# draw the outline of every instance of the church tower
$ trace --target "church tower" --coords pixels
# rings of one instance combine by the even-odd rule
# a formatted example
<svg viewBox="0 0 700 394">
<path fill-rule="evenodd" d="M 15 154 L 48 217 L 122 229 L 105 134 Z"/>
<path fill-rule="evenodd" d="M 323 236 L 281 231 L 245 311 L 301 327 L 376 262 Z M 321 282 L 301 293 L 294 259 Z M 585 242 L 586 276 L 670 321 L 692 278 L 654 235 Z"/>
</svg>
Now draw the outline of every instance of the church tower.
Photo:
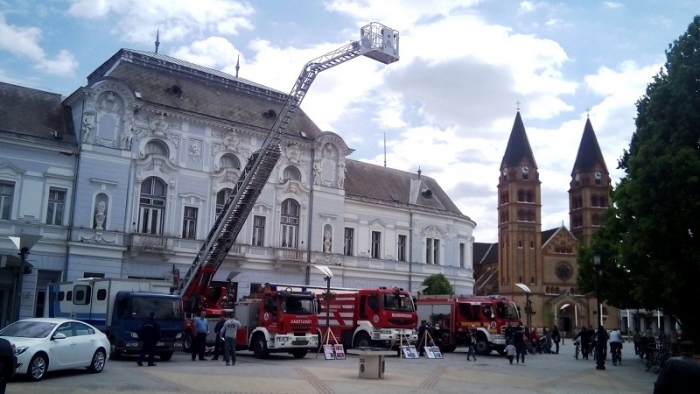
<svg viewBox="0 0 700 394">
<path fill-rule="evenodd" d="M 600 226 L 606 210 L 609 206 L 609 197 L 611 180 L 593 128 L 589 119 L 587 119 L 574 166 L 572 170 L 569 194 L 570 199 L 570 230 L 582 245 L 589 245 L 594 231 Z"/>
<path fill-rule="evenodd" d="M 522 290 L 515 287 L 515 283 L 523 283 L 530 287 L 533 293 L 539 293 L 543 278 L 538 277 L 542 274 L 541 243 L 541 199 L 539 173 L 519 111 L 518 111 L 500 167 L 498 191 L 499 252 L 498 250 L 499 290 L 499 294 L 522 294 Z"/>
</svg>

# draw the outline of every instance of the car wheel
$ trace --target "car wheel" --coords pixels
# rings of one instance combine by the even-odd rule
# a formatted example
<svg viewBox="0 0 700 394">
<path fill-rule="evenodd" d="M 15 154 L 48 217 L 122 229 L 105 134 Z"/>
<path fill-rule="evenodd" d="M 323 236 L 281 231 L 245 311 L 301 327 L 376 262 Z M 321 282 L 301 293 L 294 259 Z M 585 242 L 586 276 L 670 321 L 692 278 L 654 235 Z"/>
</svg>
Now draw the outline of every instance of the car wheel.
<svg viewBox="0 0 700 394">
<path fill-rule="evenodd" d="M 92 373 L 97 373 L 101 372 L 104 368 L 106 360 L 106 352 L 102 349 L 98 349 L 94 354 L 90 365 L 87 370 Z"/>
<path fill-rule="evenodd" d="M 172 356 L 173 356 L 173 352 L 165 352 L 167 353 L 163 353 L 159 354 L 159 356 L 160 360 L 164 361 L 168 361 L 171 360 Z"/>
<path fill-rule="evenodd" d="M 44 376 L 47 370 L 48 364 L 47 357 L 43 354 L 36 354 L 31 360 L 28 366 L 27 373 L 28 378 L 33 381 L 40 381 Z"/>
</svg>

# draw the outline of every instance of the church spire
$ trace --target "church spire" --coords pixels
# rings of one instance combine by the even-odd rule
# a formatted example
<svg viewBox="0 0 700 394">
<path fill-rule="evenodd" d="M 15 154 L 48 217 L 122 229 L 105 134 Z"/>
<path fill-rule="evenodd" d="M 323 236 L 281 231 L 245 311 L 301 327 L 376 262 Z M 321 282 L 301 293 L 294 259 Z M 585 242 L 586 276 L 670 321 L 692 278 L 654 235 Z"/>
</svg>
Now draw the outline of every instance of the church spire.
<svg viewBox="0 0 700 394">
<path fill-rule="evenodd" d="M 235 65 L 236 75 L 235 75 L 238 79 L 238 73 L 240 68 L 239 63 L 240 58 L 240 54 L 239 53 L 237 60 L 236 67 Z"/>
<path fill-rule="evenodd" d="M 529 159 L 536 168 L 536 164 L 521 116 L 518 110 L 509 139 L 507 147 L 500 167 L 509 167 L 518 166 L 523 159 Z"/>
<path fill-rule="evenodd" d="M 155 43 L 155 53 L 158 54 L 159 44 L 160 46 L 159 35 L 159 30 L 157 30 L 157 35 Z"/>
<path fill-rule="evenodd" d="M 584 130 L 572 172 L 572 176 L 577 172 L 589 172 L 593 170 L 596 164 L 602 166 L 605 172 L 608 172 L 601 150 L 591 123 L 589 117 L 586 121 Z"/>
</svg>

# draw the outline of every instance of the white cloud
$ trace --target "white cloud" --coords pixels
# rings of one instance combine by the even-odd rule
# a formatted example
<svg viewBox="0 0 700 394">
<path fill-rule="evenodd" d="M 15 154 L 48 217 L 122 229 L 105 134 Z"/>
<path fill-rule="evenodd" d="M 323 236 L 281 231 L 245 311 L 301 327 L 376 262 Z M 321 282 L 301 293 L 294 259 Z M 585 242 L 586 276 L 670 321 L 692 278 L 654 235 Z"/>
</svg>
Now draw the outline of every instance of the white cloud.
<svg viewBox="0 0 700 394">
<path fill-rule="evenodd" d="M 97 19 L 106 17 L 112 14 L 116 15 L 120 19 L 109 23 L 114 26 L 113 32 L 120 34 L 123 40 L 136 43 L 151 43 L 156 30 L 160 29 L 162 40 L 177 42 L 181 40 L 205 37 L 209 34 L 236 35 L 240 29 L 252 30 L 253 26 L 249 19 L 254 13 L 254 9 L 250 4 L 236 1 L 218 0 L 150 0 L 145 2 L 138 0 L 113 0 L 109 1 L 81 0 L 71 0 L 71 6 L 68 11 L 71 16 Z"/>
<path fill-rule="evenodd" d="M 520 13 L 528 13 L 534 11 L 536 7 L 536 4 L 532 1 L 522 1 L 519 5 L 519 9 L 518 9 Z"/>
<path fill-rule="evenodd" d="M 49 74 L 64 76 L 72 76 L 78 66 L 78 62 L 72 54 L 66 50 L 61 50 L 54 59 L 49 59 L 44 50 L 39 44 L 42 38 L 42 30 L 36 27 L 20 27 L 7 24 L 2 14 L 0 14 L 0 50 L 4 50 L 17 55 L 28 58 L 35 63 L 34 68 Z"/>
<path fill-rule="evenodd" d="M 617 2 L 611 2 L 605 1 L 607 2 L 604 2 L 605 7 L 613 9 L 621 8 L 624 7 L 624 4 Z"/>
<path fill-rule="evenodd" d="M 188 46 L 181 46 L 170 55 L 176 58 L 185 60 L 203 66 L 216 69 L 223 70 L 235 64 L 240 53 L 228 40 L 222 37 L 216 37 L 212 36 L 204 40 L 194 42 Z"/>
</svg>

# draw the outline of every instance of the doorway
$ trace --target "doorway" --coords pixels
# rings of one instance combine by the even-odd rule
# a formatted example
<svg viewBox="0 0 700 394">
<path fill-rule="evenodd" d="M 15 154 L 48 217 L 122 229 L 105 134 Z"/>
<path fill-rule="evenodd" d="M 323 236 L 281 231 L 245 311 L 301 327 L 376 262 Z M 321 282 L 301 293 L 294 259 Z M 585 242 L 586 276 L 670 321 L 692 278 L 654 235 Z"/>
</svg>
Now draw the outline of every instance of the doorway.
<svg viewBox="0 0 700 394">
<path fill-rule="evenodd" d="M 38 270 L 37 283 L 35 297 L 35 306 L 34 317 L 45 317 L 44 311 L 47 300 L 47 288 L 49 284 L 60 282 L 61 276 L 61 271 Z"/>
<path fill-rule="evenodd" d="M 12 316 L 12 312 L 9 308 L 9 302 L 12 297 L 11 288 L 12 287 L 0 286 L 0 327 L 4 327 L 9 323 L 8 319 Z"/>
</svg>

